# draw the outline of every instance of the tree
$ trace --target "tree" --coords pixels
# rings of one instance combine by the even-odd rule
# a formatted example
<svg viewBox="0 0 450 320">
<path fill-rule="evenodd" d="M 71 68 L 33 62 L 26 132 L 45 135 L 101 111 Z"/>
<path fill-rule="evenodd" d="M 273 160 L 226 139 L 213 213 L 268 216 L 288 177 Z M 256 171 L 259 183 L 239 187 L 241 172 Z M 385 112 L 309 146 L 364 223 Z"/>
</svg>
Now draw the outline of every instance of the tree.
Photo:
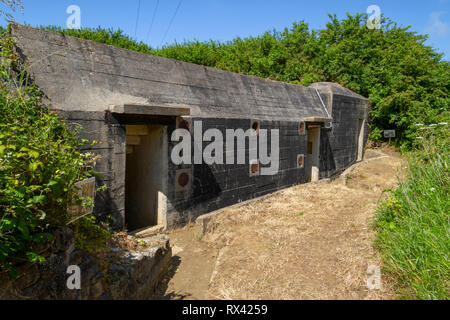
<svg viewBox="0 0 450 320">
<path fill-rule="evenodd" d="M 23 7 L 21 1 L 22 0 L 0 0 L 0 3 L 2 3 L 4 7 L 5 6 L 10 10 L 14 12 L 16 12 L 18 10 L 22 12 L 23 12 Z M 4 16 L 7 21 L 14 21 L 14 19 L 11 13 L 9 13 L 4 9 L 0 8 L 0 16 Z"/>
</svg>

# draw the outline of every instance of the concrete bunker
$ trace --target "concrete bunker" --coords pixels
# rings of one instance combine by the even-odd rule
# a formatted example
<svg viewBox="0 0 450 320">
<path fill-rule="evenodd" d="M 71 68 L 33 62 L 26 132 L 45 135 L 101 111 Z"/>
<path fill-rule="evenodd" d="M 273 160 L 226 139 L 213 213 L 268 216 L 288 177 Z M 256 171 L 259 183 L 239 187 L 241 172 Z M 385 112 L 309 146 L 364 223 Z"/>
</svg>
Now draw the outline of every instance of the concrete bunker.
<svg viewBox="0 0 450 320">
<path fill-rule="evenodd" d="M 102 175 L 97 184 L 109 187 L 96 195 L 94 213 L 100 221 L 108 221 L 114 230 L 147 228 L 152 226 L 175 227 L 193 220 L 200 215 L 294 185 L 336 176 L 357 161 L 362 159 L 369 131 L 368 124 L 369 100 L 337 84 L 331 83 L 316 83 L 306 87 L 239 74 L 114 47 L 52 32 L 13 24 L 11 33 L 34 81 L 47 98 L 48 107 L 57 111 L 61 116 L 85 129 L 84 139 L 102 141 L 100 145 L 82 151 L 91 151 L 101 156 L 94 169 Z M 278 170 L 271 175 L 261 174 L 267 164 L 252 156 L 246 164 L 175 163 L 169 158 L 176 143 L 170 140 L 175 129 L 183 128 L 195 135 L 195 122 L 201 122 L 203 131 L 210 129 L 218 130 L 225 138 L 227 130 L 255 130 L 259 140 L 264 130 L 279 130 L 279 148 Z M 201 146 L 192 145 L 192 156 L 208 144 Z M 235 149 L 249 155 L 250 148 L 239 150 Z M 65 55 L 54 55 L 62 50 Z"/>
</svg>

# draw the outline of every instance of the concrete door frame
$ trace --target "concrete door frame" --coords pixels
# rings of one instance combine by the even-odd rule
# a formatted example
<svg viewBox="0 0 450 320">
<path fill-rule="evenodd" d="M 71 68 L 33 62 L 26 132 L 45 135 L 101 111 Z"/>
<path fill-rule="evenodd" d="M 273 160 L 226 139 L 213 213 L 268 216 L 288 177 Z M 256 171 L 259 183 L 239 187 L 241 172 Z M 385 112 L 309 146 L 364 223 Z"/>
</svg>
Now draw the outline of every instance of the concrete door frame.
<svg viewBox="0 0 450 320">
<path fill-rule="evenodd" d="M 126 220 L 130 221 L 129 227 L 133 229 L 143 229 L 167 225 L 167 216 L 168 170 L 168 142 L 167 133 L 168 127 L 164 125 L 148 124 L 150 125 L 127 125 L 127 157 L 125 165 L 126 176 L 125 191 L 125 197 L 126 209 L 125 214 Z M 138 202 L 137 206 L 130 205 L 130 201 L 134 201 Z M 133 152 L 139 153 L 139 158 L 133 157 Z M 133 182 L 127 179 L 135 179 Z M 129 215 L 134 215 L 131 219 Z M 151 213 L 150 217 L 147 213 Z"/>
<path fill-rule="evenodd" d="M 168 186 L 169 177 L 168 140 L 168 126 L 163 126 L 162 135 L 162 159 L 161 159 L 163 167 L 163 176 L 161 182 L 161 189 L 158 193 L 158 213 L 157 219 L 158 225 L 162 225 L 165 229 L 167 226 L 167 220 Z"/>
<path fill-rule="evenodd" d="M 168 203 L 169 163 L 169 158 L 168 151 L 169 147 L 168 134 L 169 126 L 175 123 L 177 117 L 184 116 L 189 116 L 191 112 L 189 107 L 147 104 L 124 103 L 126 104 L 115 105 L 109 106 L 108 110 L 121 125 L 162 125 L 164 129 L 162 135 L 162 157 L 161 162 L 164 166 L 162 170 L 164 173 L 161 184 L 161 189 L 157 195 L 157 202 L 158 206 L 157 215 L 157 226 L 149 229 L 165 229 L 167 226 Z M 126 171 L 126 158 L 125 161 L 125 167 L 122 169 Z M 126 189 L 123 194 L 126 195 Z M 124 182 L 126 186 L 126 179 Z M 125 218 L 127 213 L 125 211 Z"/>
<path fill-rule="evenodd" d="M 307 152 L 306 159 L 306 180 L 309 182 L 314 182 L 319 180 L 320 176 L 320 151 L 321 125 L 319 124 L 314 124 L 310 123 L 312 124 L 307 124 Z"/>
<path fill-rule="evenodd" d="M 362 118 L 359 118 L 358 120 L 358 124 L 357 147 L 357 162 L 359 162 L 363 160 L 364 156 L 364 146 L 365 126 L 366 120 Z"/>
</svg>

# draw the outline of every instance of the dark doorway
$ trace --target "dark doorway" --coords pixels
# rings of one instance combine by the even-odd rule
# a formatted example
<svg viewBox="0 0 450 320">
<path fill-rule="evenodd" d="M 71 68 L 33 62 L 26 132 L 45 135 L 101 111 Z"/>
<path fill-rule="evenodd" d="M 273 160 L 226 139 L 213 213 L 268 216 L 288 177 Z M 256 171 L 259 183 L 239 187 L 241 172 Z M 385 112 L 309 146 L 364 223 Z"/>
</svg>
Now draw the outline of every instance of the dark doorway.
<svg viewBox="0 0 450 320">
<path fill-rule="evenodd" d="M 126 125 L 127 140 L 125 208 L 126 224 L 129 231 L 165 224 L 166 204 L 165 198 L 167 181 L 167 140 L 166 136 L 167 130 L 167 126 L 157 125 Z"/>
</svg>

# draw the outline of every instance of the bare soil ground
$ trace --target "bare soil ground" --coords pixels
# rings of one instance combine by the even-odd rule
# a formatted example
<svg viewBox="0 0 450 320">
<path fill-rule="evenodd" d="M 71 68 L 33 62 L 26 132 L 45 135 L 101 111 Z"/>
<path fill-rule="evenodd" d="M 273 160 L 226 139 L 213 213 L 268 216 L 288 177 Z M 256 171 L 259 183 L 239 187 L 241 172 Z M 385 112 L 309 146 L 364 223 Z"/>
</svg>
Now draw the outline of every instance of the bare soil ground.
<svg viewBox="0 0 450 320">
<path fill-rule="evenodd" d="M 388 279 L 382 277 L 382 290 L 368 290 L 366 282 L 370 276 L 367 271 L 370 265 L 383 266 L 373 245 L 375 236 L 372 224 L 377 203 L 383 196 L 383 190 L 393 187 L 397 182 L 397 174 L 406 163 L 391 149 L 367 151 L 366 156 L 369 161 L 358 166 L 346 177 L 342 177 L 332 182 L 296 186 L 238 207 L 228 208 L 211 219 L 203 236 L 200 227 L 192 226 L 169 233 L 174 252 L 173 265 L 170 274 L 159 293 L 160 299 L 380 299 L 395 299 Z M 385 155 L 379 158 L 381 152 Z"/>
</svg>

